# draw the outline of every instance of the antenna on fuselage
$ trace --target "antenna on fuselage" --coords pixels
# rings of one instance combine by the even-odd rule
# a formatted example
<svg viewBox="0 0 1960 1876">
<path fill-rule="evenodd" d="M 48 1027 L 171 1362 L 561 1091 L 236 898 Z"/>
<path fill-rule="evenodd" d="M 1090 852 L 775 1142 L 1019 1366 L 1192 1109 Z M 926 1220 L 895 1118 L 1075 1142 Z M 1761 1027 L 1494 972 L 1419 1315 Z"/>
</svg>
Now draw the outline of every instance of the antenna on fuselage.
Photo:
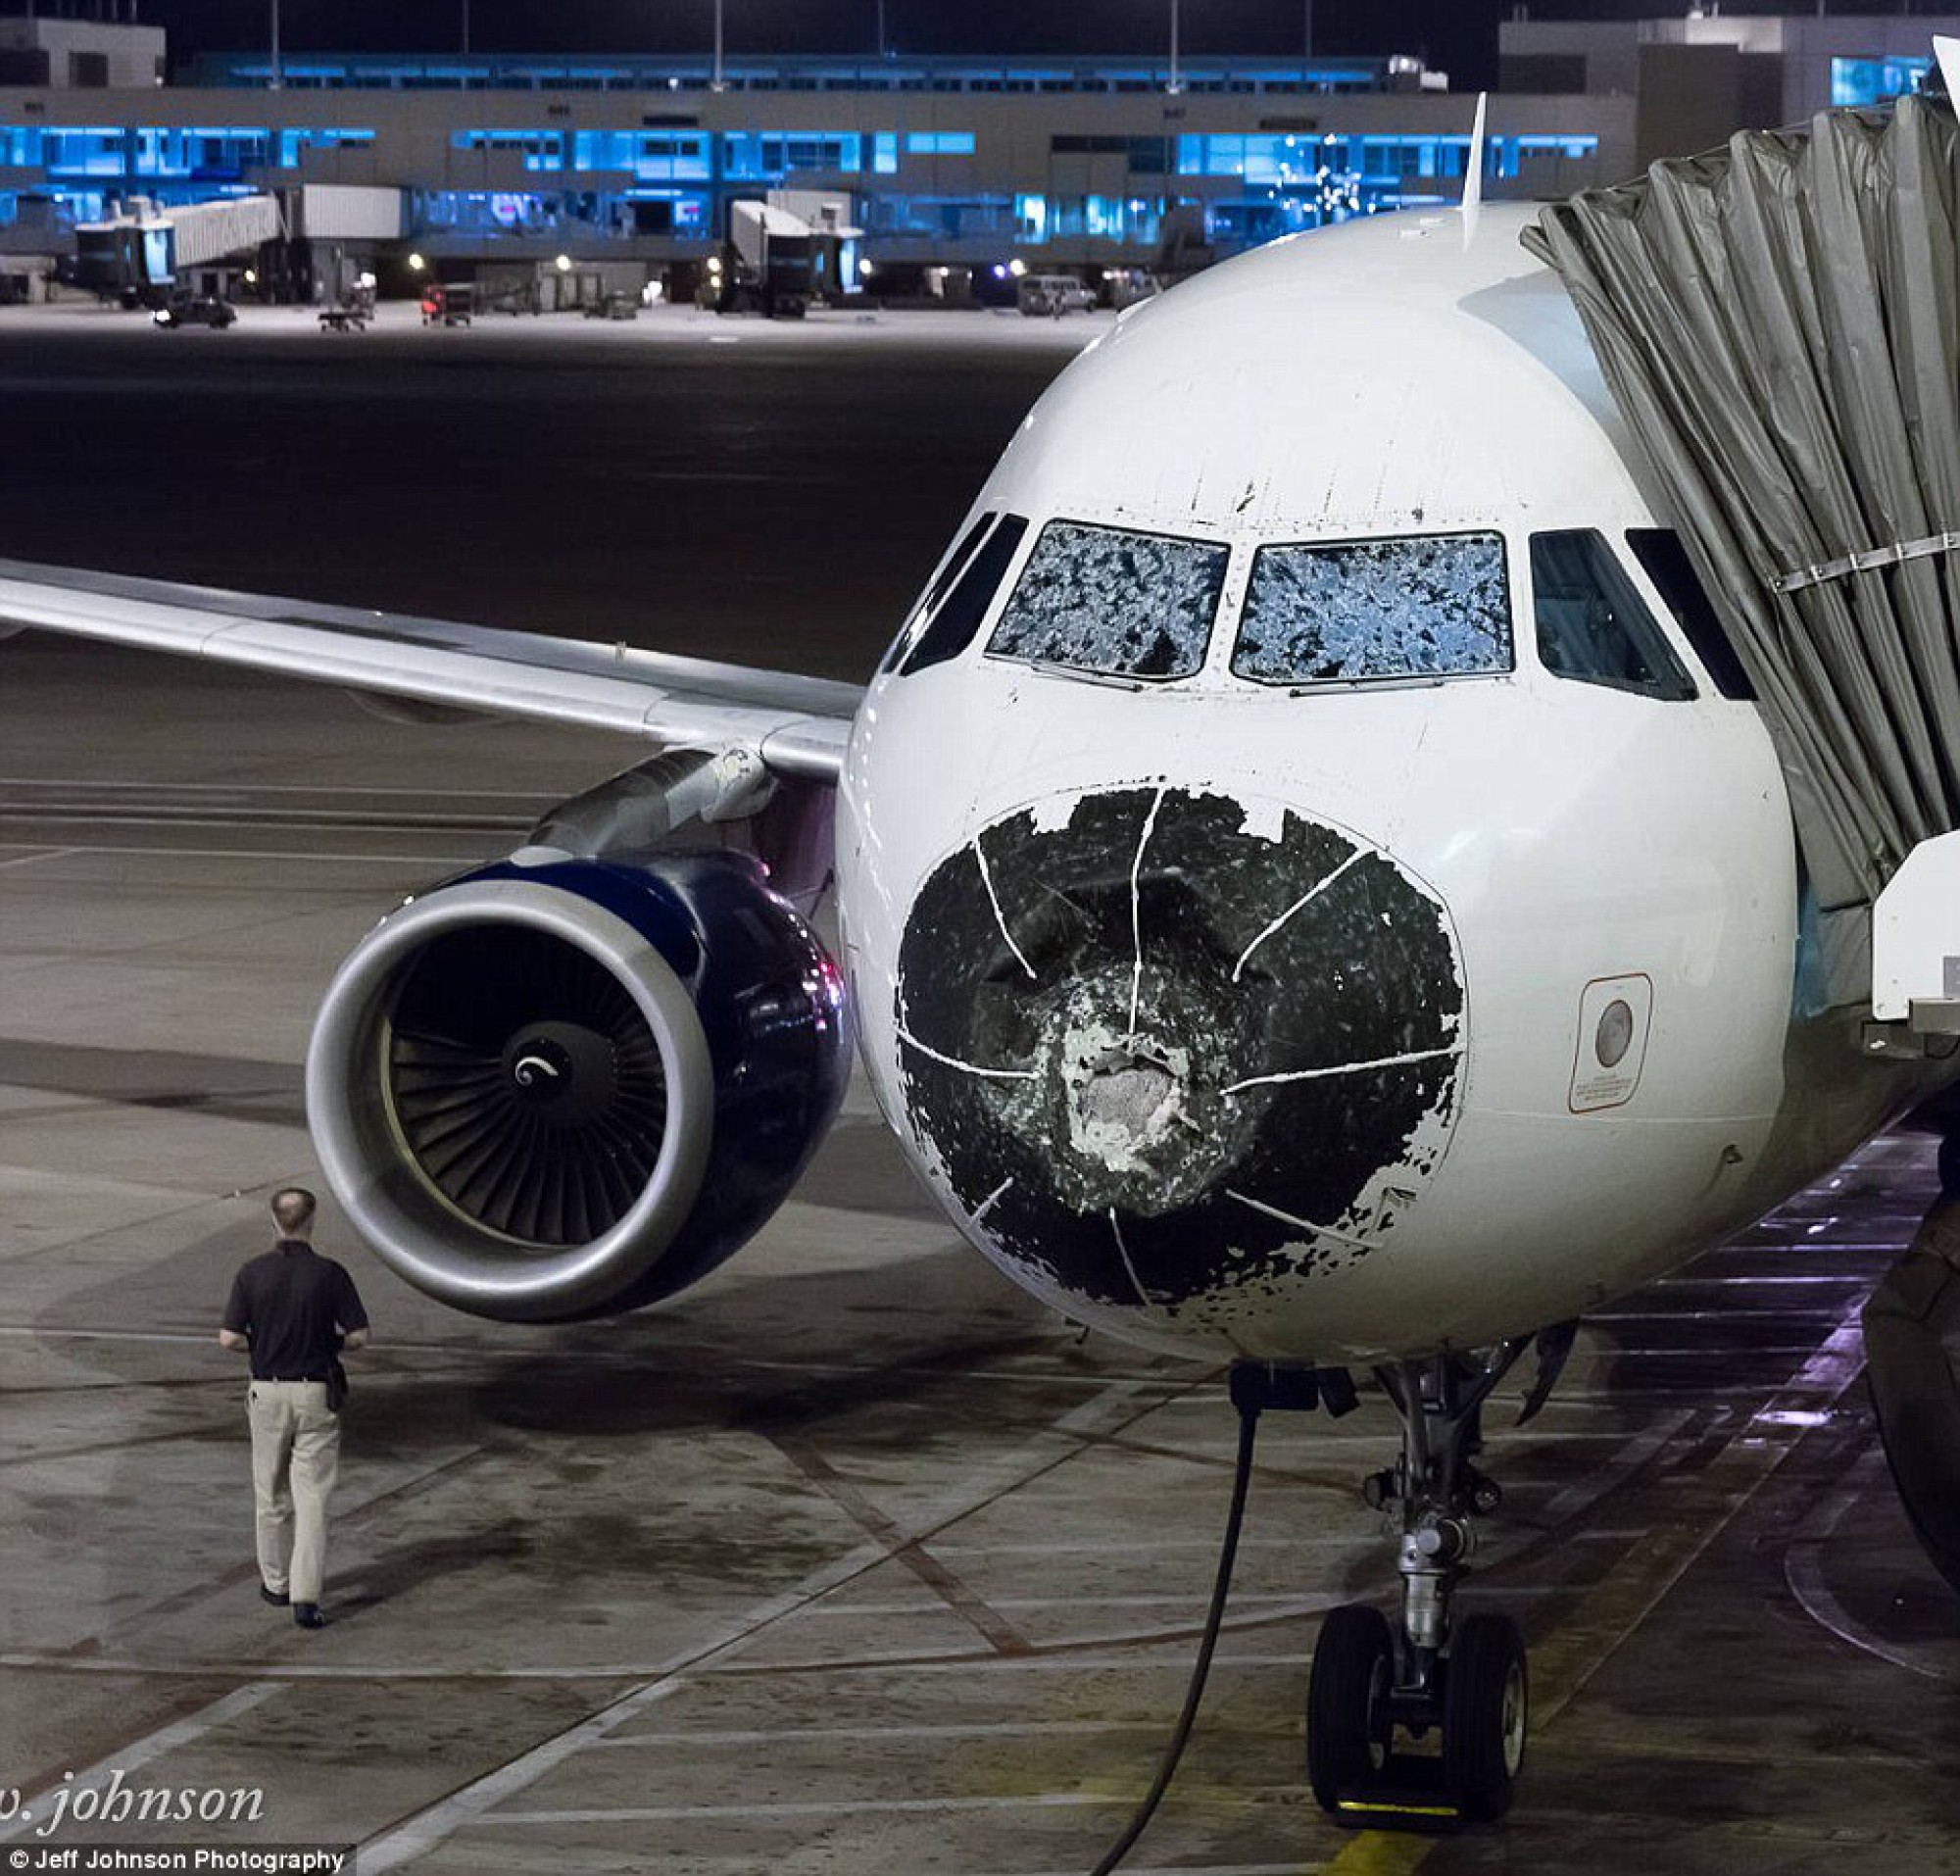
<svg viewBox="0 0 1960 1876">
<path fill-rule="evenodd" d="M 1466 159 L 1463 189 L 1458 207 L 1463 222 L 1464 246 L 1468 247 L 1476 232 L 1482 201 L 1488 93 L 1480 91 Z"/>
</svg>

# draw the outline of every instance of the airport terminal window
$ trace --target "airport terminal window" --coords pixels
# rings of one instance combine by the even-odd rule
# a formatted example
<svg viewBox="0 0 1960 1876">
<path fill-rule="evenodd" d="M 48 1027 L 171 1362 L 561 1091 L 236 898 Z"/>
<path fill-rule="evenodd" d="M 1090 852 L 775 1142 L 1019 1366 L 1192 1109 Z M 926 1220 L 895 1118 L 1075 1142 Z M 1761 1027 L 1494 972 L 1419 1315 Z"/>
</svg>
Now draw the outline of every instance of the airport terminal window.
<svg viewBox="0 0 1960 1876">
<path fill-rule="evenodd" d="M 1724 699 L 1753 701 L 1756 694 L 1729 635 L 1699 580 L 1678 534 L 1665 528 L 1628 529 L 1627 541 L 1694 650 Z"/>
<path fill-rule="evenodd" d="M 1673 701 L 1695 697 L 1694 686 L 1602 535 L 1589 528 L 1534 533 L 1530 543 L 1536 635 L 1542 663 L 1555 676 Z"/>
<path fill-rule="evenodd" d="M 307 151 L 368 147 L 373 145 L 376 132 L 370 128 L 313 127 L 302 129 L 285 129 L 280 132 L 279 167 L 290 169 L 298 167 Z"/>
<path fill-rule="evenodd" d="M 1496 673 L 1512 669 L 1514 658 L 1502 538 L 1493 532 L 1263 547 L 1255 555 L 1232 663 L 1234 673 L 1264 684 L 1293 685 Z"/>
<path fill-rule="evenodd" d="M 125 138 L 121 128 L 103 127 L 53 128 L 44 132 L 43 159 L 48 173 L 97 176 L 122 176 L 125 172 Z"/>
<path fill-rule="evenodd" d="M 1006 514 L 960 574 L 941 607 L 931 617 L 904 665 L 905 675 L 956 657 L 972 641 L 1029 526 L 1026 518 Z"/>
<path fill-rule="evenodd" d="M 526 171 L 558 171 L 564 166 L 564 143 L 563 134 L 555 130 L 490 129 L 471 129 L 451 132 L 451 147 L 458 151 L 478 151 L 520 155 Z"/>
<path fill-rule="evenodd" d="M 1203 662 L 1230 550 L 1221 544 L 1055 520 L 1046 524 L 986 649 L 991 655 L 1102 674 L 1161 680 L 1191 675 Z"/>
</svg>

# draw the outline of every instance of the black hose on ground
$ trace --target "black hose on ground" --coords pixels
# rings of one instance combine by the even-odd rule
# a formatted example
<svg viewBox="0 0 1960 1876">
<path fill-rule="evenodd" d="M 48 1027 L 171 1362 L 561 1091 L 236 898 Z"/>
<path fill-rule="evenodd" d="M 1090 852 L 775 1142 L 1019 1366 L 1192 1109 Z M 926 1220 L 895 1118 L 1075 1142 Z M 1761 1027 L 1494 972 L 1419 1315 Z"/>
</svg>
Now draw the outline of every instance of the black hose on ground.
<svg viewBox="0 0 1960 1876">
<path fill-rule="evenodd" d="M 1235 1371 L 1233 1397 L 1241 1417 L 1233 1492 L 1208 1611 L 1183 1707 L 1152 1783 L 1121 1835 L 1096 1865 L 1091 1876 L 1110 1876 L 1145 1832 L 1170 1785 L 1194 1726 L 1222 1623 L 1246 1507 L 1260 1403 L 1238 1385 L 1239 1375 Z"/>
</svg>

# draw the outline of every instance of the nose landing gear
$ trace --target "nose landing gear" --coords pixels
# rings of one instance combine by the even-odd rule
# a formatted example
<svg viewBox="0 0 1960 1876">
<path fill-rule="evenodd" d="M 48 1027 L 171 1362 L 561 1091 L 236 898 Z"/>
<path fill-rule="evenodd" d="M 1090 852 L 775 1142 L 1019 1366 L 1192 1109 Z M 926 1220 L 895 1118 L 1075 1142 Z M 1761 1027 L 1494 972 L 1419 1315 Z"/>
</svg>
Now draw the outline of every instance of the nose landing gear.
<svg viewBox="0 0 1960 1876">
<path fill-rule="evenodd" d="M 1482 1405 L 1530 1343 L 1520 1338 L 1475 1358 L 1452 1354 L 1377 1369 L 1377 1377 L 1401 1415 L 1403 1452 L 1397 1465 L 1366 1481 L 1369 1503 L 1400 1510 L 1403 1604 L 1399 1636 L 1372 1606 L 1347 1604 L 1329 1612 L 1315 1651 L 1307 1703 L 1307 1764 L 1316 1801 L 1344 1824 L 1438 1830 L 1501 1817 L 1509 1807 L 1524 1758 L 1530 1687 L 1522 1636 L 1509 1617 L 1482 1612 L 1451 1622 L 1450 1599 L 1474 1548 L 1473 1516 L 1496 1509 L 1501 1494 L 1471 1462 L 1480 1450 Z"/>
</svg>

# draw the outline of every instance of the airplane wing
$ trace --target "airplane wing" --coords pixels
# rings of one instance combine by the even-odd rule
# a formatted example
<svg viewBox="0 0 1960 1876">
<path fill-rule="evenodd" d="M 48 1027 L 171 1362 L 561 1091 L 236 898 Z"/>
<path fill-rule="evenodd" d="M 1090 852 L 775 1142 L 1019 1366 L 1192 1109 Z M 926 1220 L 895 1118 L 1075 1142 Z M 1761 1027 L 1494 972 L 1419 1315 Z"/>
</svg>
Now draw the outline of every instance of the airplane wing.
<svg viewBox="0 0 1960 1876">
<path fill-rule="evenodd" d="M 751 747 L 774 772 L 835 782 L 860 691 L 850 684 L 585 641 L 0 560 L 0 629 L 29 627 L 210 659 L 244 667 L 332 683 L 351 690 L 498 716 L 538 718 L 636 735 L 662 745 L 686 748 Z"/>
</svg>

